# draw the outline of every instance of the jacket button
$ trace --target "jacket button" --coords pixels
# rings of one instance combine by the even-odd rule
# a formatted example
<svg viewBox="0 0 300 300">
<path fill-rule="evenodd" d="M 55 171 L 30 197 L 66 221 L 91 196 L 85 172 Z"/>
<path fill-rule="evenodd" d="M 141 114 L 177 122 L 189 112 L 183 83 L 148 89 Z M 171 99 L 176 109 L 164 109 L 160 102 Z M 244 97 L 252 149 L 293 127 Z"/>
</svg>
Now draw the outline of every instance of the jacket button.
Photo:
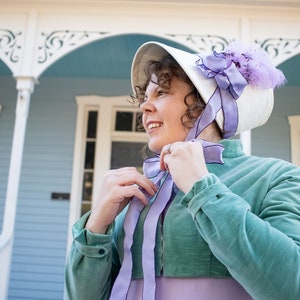
<svg viewBox="0 0 300 300">
<path fill-rule="evenodd" d="M 105 249 L 101 248 L 102 249 L 99 249 L 98 253 L 101 255 L 105 254 Z"/>
</svg>

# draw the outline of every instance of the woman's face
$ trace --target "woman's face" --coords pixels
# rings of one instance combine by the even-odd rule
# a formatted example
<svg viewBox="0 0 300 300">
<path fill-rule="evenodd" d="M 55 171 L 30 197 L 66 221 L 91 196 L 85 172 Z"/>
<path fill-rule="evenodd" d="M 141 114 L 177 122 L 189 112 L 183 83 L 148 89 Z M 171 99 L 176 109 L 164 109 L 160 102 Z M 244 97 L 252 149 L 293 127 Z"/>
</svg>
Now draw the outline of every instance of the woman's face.
<svg viewBox="0 0 300 300">
<path fill-rule="evenodd" d="M 184 141 L 189 130 L 182 123 L 182 116 L 186 113 L 187 109 L 184 99 L 187 94 L 191 92 L 191 86 L 185 82 L 176 77 L 172 78 L 170 86 L 170 89 L 166 90 L 156 84 L 157 80 L 156 76 L 153 74 L 152 79 L 146 89 L 144 102 L 141 104 L 140 108 L 143 114 L 143 125 L 149 137 L 149 144 L 148 142 L 149 149 L 157 153 L 160 153 L 163 146 L 177 141 Z"/>
</svg>

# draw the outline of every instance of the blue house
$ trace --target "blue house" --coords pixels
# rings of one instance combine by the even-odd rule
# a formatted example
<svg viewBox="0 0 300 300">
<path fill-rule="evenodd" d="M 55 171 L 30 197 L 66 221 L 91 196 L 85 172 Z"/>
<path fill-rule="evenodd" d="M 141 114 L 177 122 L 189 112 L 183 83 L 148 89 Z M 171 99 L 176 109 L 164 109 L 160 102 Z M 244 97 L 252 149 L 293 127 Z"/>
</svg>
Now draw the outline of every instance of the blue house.
<svg viewBox="0 0 300 300">
<path fill-rule="evenodd" d="M 272 156 L 284 159 L 300 166 L 300 78 L 297 74 L 300 67 L 300 1 L 227 1 L 226 5 L 219 1 L 59 1 L 13 1 L 1 2 L 0 11 L 0 243 L 0 299 L 64 299 L 64 268 L 66 256 L 72 239 L 71 228 L 75 221 L 92 206 L 92 199 L 97 196 L 102 177 L 108 169 L 131 165 L 141 167 L 143 158 L 136 153 L 147 143 L 147 137 L 135 127 L 139 110 L 129 102 L 131 92 L 130 79 L 130 68 L 134 53 L 142 43 L 152 40 L 164 42 L 194 52 L 213 50 L 221 51 L 233 39 L 255 42 L 265 49 L 275 63 L 287 76 L 287 85 L 275 91 L 275 102 L 273 114 L 266 125 L 240 135 L 246 152 L 261 156 Z"/>
</svg>

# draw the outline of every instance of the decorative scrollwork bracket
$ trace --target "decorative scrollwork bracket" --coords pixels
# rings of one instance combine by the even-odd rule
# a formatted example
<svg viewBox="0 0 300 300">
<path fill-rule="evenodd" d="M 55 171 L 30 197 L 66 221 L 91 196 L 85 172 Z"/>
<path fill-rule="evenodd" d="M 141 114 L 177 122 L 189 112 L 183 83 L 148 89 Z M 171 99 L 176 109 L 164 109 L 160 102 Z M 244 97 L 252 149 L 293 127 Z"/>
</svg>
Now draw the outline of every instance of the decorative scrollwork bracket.
<svg viewBox="0 0 300 300">
<path fill-rule="evenodd" d="M 22 32 L 14 32 L 10 30 L 6 29 L 0 29 L 0 57 L 8 63 L 12 63 L 14 64 L 18 63 L 20 59 L 21 45 L 20 41 L 19 40 L 22 34 Z"/>
<path fill-rule="evenodd" d="M 175 40 L 184 45 L 193 49 L 194 49 L 200 53 L 203 52 L 208 52 L 214 51 L 221 52 L 227 45 L 230 41 L 223 37 L 214 35 L 201 35 L 185 34 L 187 35 L 179 34 L 168 34 L 166 35 L 171 37 Z"/>
<path fill-rule="evenodd" d="M 295 55 L 300 53 L 300 39 L 276 38 L 278 39 L 272 38 L 268 38 L 270 39 L 260 40 L 255 40 L 255 42 L 259 44 L 271 57 L 275 64 L 279 64 Z"/>
<path fill-rule="evenodd" d="M 71 48 L 75 48 L 88 42 L 94 40 L 108 33 L 106 32 L 99 32 L 77 31 L 62 30 L 58 30 L 50 33 L 41 33 L 43 40 L 42 45 L 38 46 L 39 55 L 37 59 L 39 64 L 43 64 L 47 62 L 51 58 L 61 52 L 66 52 Z"/>
</svg>

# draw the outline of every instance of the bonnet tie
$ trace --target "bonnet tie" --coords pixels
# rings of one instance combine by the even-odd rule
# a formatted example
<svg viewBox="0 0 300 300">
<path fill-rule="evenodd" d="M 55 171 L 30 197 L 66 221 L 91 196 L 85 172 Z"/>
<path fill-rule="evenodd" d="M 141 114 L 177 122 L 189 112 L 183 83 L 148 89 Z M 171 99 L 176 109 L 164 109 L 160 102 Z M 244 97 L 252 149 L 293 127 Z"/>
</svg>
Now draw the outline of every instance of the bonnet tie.
<svg viewBox="0 0 300 300">
<path fill-rule="evenodd" d="M 168 203 L 171 196 L 174 183 L 170 175 L 167 171 L 163 171 L 159 169 L 159 156 L 155 156 L 144 161 L 143 168 L 145 176 L 153 181 L 159 188 L 156 194 L 153 202 L 146 216 L 143 229 L 144 231 L 143 236 L 144 236 L 142 248 L 142 263 L 144 279 L 143 300 L 155 300 L 155 265 L 154 252 L 156 231 L 158 219 Z M 133 243 L 133 235 L 141 212 L 144 207 L 140 200 L 134 197 L 130 203 L 124 222 L 124 230 L 125 234 L 124 241 L 124 255 L 122 265 L 111 292 L 110 300 L 126 300 L 132 276 L 132 269 L 133 263 L 132 258 L 131 247 Z M 211 143 L 206 141 L 193 139 L 194 142 L 201 142 L 203 146 L 204 157 L 207 163 L 223 163 L 222 156 L 223 147 L 219 144 Z"/>
<path fill-rule="evenodd" d="M 238 109 L 236 100 L 240 97 L 248 83 L 247 81 L 239 71 L 234 63 L 232 63 L 227 66 L 226 57 L 224 54 L 214 52 L 213 54 L 196 61 L 196 65 L 203 75 L 209 79 L 214 78 L 217 85 L 215 90 L 208 101 L 202 114 L 197 120 L 195 125 L 189 133 L 187 139 L 191 138 L 196 132 L 200 132 L 215 120 L 218 112 L 222 110 L 224 118 L 223 123 L 223 138 L 228 138 L 232 136 L 236 133 L 238 125 Z"/>
</svg>

